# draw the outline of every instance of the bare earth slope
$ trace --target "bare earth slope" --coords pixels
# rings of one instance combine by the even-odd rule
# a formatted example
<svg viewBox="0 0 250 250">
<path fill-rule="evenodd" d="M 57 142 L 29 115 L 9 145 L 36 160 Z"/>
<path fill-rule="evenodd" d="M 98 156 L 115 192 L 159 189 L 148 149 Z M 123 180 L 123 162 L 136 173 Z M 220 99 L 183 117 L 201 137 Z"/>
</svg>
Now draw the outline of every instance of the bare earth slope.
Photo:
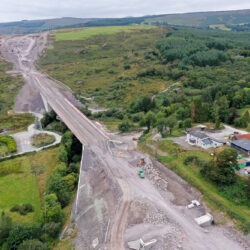
<svg viewBox="0 0 250 250">
<path fill-rule="evenodd" d="M 177 249 L 212 250 L 234 250 L 247 249 L 247 245 L 243 241 L 236 237 L 225 228 L 214 226 L 204 229 L 195 224 L 194 218 L 205 213 L 205 206 L 198 209 L 187 210 L 185 206 L 193 199 L 201 199 L 201 195 L 184 181 L 155 161 L 132 149 L 128 150 L 128 145 L 124 143 L 115 143 L 109 140 L 104 136 L 72 106 L 64 99 L 70 98 L 76 103 L 69 91 L 35 69 L 35 61 L 46 43 L 46 32 L 45 34 L 11 37 L 6 37 L 2 42 L 2 54 L 15 64 L 15 69 L 22 73 L 28 89 L 23 89 L 17 99 L 17 110 L 41 112 L 43 108 L 38 99 L 41 91 L 48 98 L 53 106 L 69 127 L 84 144 L 84 148 L 76 202 L 72 211 L 72 217 L 79 230 L 75 244 L 77 249 L 98 249 L 117 250 L 128 249 L 127 242 L 141 238 L 146 241 L 156 238 L 158 243 L 151 248 L 155 250 Z M 141 157 L 146 158 L 146 164 L 143 168 L 147 178 L 143 179 L 138 178 L 136 165 Z"/>
</svg>

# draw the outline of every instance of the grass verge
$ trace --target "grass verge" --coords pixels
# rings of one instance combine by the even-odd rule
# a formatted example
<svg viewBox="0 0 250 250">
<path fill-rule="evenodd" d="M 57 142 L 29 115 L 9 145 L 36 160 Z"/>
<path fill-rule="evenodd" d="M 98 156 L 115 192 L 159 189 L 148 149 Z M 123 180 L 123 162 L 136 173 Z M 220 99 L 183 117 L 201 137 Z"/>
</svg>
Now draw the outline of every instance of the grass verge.
<svg viewBox="0 0 250 250">
<path fill-rule="evenodd" d="M 40 133 L 42 134 L 37 134 L 32 137 L 32 144 L 33 146 L 38 148 L 46 146 L 51 144 L 55 142 L 55 137 L 51 135 L 44 133 Z"/>
</svg>

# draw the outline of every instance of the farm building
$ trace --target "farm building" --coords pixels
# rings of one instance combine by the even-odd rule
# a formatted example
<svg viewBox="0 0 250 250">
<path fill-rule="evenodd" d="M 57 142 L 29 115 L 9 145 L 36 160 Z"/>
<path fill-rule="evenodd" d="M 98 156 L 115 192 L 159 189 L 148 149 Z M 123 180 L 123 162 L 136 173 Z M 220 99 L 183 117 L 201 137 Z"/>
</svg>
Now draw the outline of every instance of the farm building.
<svg viewBox="0 0 250 250">
<path fill-rule="evenodd" d="M 203 148 L 206 149 L 213 147 L 219 147 L 224 145 L 224 142 L 219 141 L 216 139 L 209 137 L 207 134 L 199 132 L 200 131 L 193 130 L 195 131 L 191 131 L 187 134 L 187 138 L 186 141 L 191 145 L 195 145 Z"/>
<path fill-rule="evenodd" d="M 250 140 L 243 138 L 245 139 L 236 140 L 232 141 L 231 146 L 233 148 L 237 150 L 246 155 L 250 156 Z"/>
<path fill-rule="evenodd" d="M 250 140 L 250 134 L 238 134 L 233 136 L 235 137 L 233 139 L 237 140 L 244 139 Z"/>
<path fill-rule="evenodd" d="M 198 125 L 190 128 L 188 131 L 192 131 L 196 130 L 203 131 L 206 129 L 206 126 L 201 124 L 202 125 Z"/>
</svg>

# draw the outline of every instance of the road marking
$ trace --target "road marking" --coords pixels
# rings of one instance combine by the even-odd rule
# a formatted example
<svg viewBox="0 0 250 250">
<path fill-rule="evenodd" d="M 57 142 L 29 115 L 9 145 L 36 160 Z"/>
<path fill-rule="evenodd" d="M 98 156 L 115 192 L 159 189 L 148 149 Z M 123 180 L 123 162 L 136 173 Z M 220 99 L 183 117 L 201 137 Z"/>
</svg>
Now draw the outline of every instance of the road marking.
<svg viewBox="0 0 250 250">
<path fill-rule="evenodd" d="M 111 136 L 107 135 L 107 133 L 106 133 L 100 129 L 91 121 L 90 120 L 85 114 L 84 114 L 75 106 L 66 98 L 63 98 L 80 114 L 80 115 L 86 119 L 89 123 L 90 124 L 99 132 L 106 138 L 111 140 L 112 139 Z"/>
<path fill-rule="evenodd" d="M 75 214 L 77 215 L 78 200 L 79 196 L 79 191 L 80 187 L 79 189 L 81 177 L 81 173 L 83 161 L 83 155 L 85 148 L 83 144 L 82 146 L 82 156 L 80 166 L 80 170 L 78 183 L 78 187 L 76 201 L 76 210 Z"/>
</svg>

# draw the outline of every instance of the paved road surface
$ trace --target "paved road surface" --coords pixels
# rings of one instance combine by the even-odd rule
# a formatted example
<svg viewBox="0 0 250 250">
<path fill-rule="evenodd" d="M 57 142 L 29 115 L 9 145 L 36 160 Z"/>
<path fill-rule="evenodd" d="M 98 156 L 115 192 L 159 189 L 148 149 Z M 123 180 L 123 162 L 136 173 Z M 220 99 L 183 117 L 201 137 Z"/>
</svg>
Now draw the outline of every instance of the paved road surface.
<svg viewBox="0 0 250 250">
<path fill-rule="evenodd" d="M 177 235 L 178 230 L 185 235 L 185 240 L 177 239 L 176 244 L 172 249 L 177 249 L 181 241 L 183 249 L 206 250 L 232 250 L 245 249 L 237 241 L 224 233 L 224 230 L 216 227 L 211 227 L 207 232 L 195 224 L 193 218 L 186 216 L 183 209 L 177 207 L 171 203 L 170 199 L 165 197 L 166 192 L 162 195 L 155 184 L 149 179 L 142 180 L 137 177 L 135 166 L 135 162 L 131 162 L 133 158 L 140 159 L 141 155 L 136 152 L 131 152 L 131 156 L 127 158 L 117 154 L 119 150 L 116 145 L 110 143 L 108 135 L 98 128 L 81 113 L 77 109 L 69 100 L 68 90 L 46 76 L 35 68 L 35 62 L 46 43 L 47 39 L 47 33 L 36 35 L 3 37 L 1 49 L 3 56 L 14 63 L 14 69 L 22 73 L 25 80 L 26 86 L 23 90 L 25 100 L 20 99 L 16 108 L 22 110 L 32 111 L 32 103 L 36 102 L 40 93 L 46 98 L 49 104 L 62 120 L 82 143 L 86 149 L 81 168 L 81 173 L 78 187 L 77 200 L 83 199 L 82 203 L 76 201 L 75 208 L 76 214 L 76 218 L 79 219 L 91 210 L 94 215 L 93 207 L 97 216 L 96 223 L 92 226 L 96 228 L 93 232 L 102 231 L 106 237 L 93 239 L 93 244 L 105 245 L 104 249 L 113 250 L 121 250 L 125 249 L 124 235 L 128 225 L 128 221 L 133 219 L 129 217 L 132 202 L 139 198 L 142 201 L 149 203 L 153 210 L 157 208 L 169 216 L 170 220 L 164 227 L 171 223 L 175 225 L 170 234 Z M 106 204 L 100 196 L 98 200 L 91 200 L 90 191 L 103 196 L 110 194 L 107 199 L 112 200 L 112 194 L 116 188 L 117 186 L 119 200 L 110 204 Z M 92 219 L 91 216 L 86 216 L 84 224 L 76 223 L 80 228 L 80 236 L 84 232 L 87 234 L 92 228 L 86 226 L 87 221 Z M 159 233 L 155 236 L 161 240 L 165 239 L 164 245 L 158 245 L 156 249 L 165 249 L 170 244 L 167 239 L 168 235 Z M 77 245 L 77 249 L 92 249 L 91 244 L 87 244 L 86 248 L 81 247 L 85 240 L 90 240 L 83 234 L 82 241 Z M 109 217 L 109 223 L 105 224 L 102 220 L 103 211 L 106 211 L 105 216 L 110 211 L 114 212 Z M 105 182 L 105 190 L 102 186 L 97 191 L 98 183 Z M 158 225 L 151 223 L 152 233 Z M 92 170 L 93 178 L 87 179 Z M 134 233 L 143 237 L 137 229 Z M 89 207 L 85 207 L 89 199 L 90 202 Z M 113 186 L 107 184 L 108 180 Z M 139 222 L 133 221 L 136 225 Z M 97 183 L 92 183 L 97 179 Z M 151 231 L 147 234 L 150 236 Z"/>
</svg>

